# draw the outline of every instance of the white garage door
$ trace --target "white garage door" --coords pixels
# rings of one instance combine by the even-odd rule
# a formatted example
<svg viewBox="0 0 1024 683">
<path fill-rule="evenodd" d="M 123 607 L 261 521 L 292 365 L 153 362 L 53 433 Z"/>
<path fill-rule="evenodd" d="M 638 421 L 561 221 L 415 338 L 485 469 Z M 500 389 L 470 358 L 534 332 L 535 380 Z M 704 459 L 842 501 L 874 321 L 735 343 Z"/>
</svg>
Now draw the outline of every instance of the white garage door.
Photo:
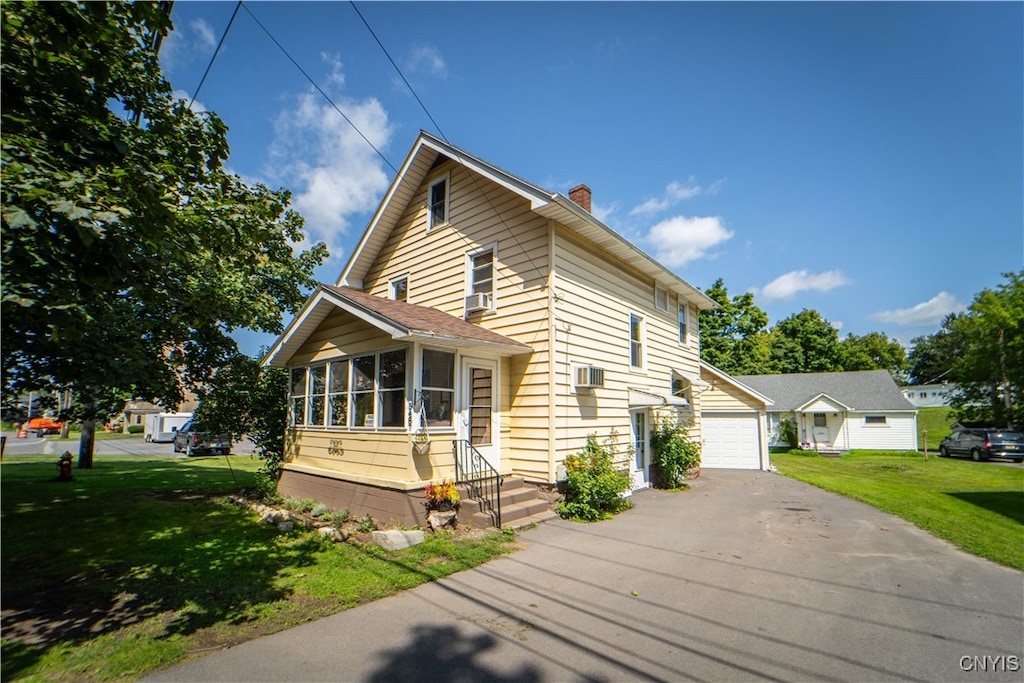
<svg viewBox="0 0 1024 683">
<path fill-rule="evenodd" d="M 703 413 L 702 418 L 703 435 L 702 466 L 709 468 L 760 469 L 758 425 L 756 413 L 732 414 L 713 414 Z"/>
</svg>

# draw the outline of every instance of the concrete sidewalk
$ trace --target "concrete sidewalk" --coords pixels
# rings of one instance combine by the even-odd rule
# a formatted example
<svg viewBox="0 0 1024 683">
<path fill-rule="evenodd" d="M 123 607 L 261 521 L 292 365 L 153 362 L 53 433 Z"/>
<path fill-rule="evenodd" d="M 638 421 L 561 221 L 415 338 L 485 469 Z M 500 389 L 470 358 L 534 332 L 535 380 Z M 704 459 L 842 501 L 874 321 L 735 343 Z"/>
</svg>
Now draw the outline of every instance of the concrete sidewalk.
<svg viewBox="0 0 1024 683">
<path fill-rule="evenodd" d="M 444 580 L 208 656 L 148 677 L 149 681 L 352 681 L 803 680 L 1021 680 L 1024 602 L 1021 573 L 967 555 L 900 520 L 869 507 L 768 472 L 710 470 L 685 493 L 650 491 L 635 494 L 636 508 L 609 521 L 587 525 L 553 521 L 522 534 L 524 550 Z"/>
</svg>

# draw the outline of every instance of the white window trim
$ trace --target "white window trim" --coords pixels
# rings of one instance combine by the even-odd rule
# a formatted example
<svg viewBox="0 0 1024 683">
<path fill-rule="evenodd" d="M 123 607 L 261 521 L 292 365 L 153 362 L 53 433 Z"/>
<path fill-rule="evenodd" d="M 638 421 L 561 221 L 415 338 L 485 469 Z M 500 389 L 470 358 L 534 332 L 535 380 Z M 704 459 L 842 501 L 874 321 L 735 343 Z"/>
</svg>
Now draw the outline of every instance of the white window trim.
<svg viewBox="0 0 1024 683">
<path fill-rule="evenodd" d="M 681 331 L 677 330 L 679 334 L 678 342 L 682 347 L 690 347 L 690 334 L 689 330 L 690 322 L 690 310 L 688 304 L 682 301 L 678 301 L 676 311 L 676 326 L 679 327 L 679 311 L 682 310 L 685 316 L 684 325 Z"/>
<path fill-rule="evenodd" d="M 397 300 L 395 294 L 395 284 L 404 280 L 406 284 L 406 297 L 405 302 L 410 302 L 410 275 L 407 273 L 401 275 L 394 277 L 389 280 L 388 293 L 389 298 L 393 300 Z"/>
<path fill-rule="evenodd" d="M 456 433 L 457 429 L 456 419 L 458 419 L 457 404 L 459 390 L 461 354 L 455 349 L 437 346 L 416 345 L 416 365 L 414 379 L 414 395 L 418 396 L 421 391 L 432 390 L 450 392 L 451 398 L 449 409 L 451 413 L 451 425 L 428 426 L 429 434 L 442 433 Z M 451 389 L 439 387 L 428 387 L 422 383 L 422 359 L 424 351 L 433 351 L 453 354 L 453 385 Z"/>
<path fill-rule="evenodd" d="M 449 225 L 450 213 L 451 179 L 450 172 L 446 172 L 430 181 L 427 191 L 427 232 Z M 433 188 L 441 182 L 445 182 L 444 218 L 440 223 L 434 223 L 433 218 L 433 210 L 431 200 L 433 193 Z"/>
<path fill-rule="evenodd" d="M 888 421 L 886 415 L 874 414 L 867 415 L 864 415 L 863 425 L 867 428 L 884 428 L 889 427 Z M 868 417 L 881 418 L 882 422 L 869 422 Z"/>
<path fill-rule="evenodd" d="M 632 371 L 646 372 L 647 367 L 648 351 L 646 323 L 646 316 L 640 312 L 634 311 L 630 311 L 627 318 L 627 337 L 629 342 L 628 351 L 629 366 Z M 632 319 L 635 317 L 639 319 L 640 345 L 641 365 L 633 365 L 632 343 L 633 345 L 632 330 Z"/>
<path fill-rule="evenodd" d="M 494 242 L 488 245 L 483 246 L 466 253 L 464 295 L 463 301 L 473 293 L 473 286 L 474 258 L 489 251 L 492 256 L 492 268 L 491 283 L 490 306 L 484 313 L 494 313 L 497 309 L 497 298 L 498 288 L 497 284 L 498 272 L 498 243 Z M 464 316 L 469 314 L 464 309 Z"/>
<path fill-rule="evenodd" d="M 668 288 L 664 287 L 657 283 L 655 283 L 654 294 L 654 306 L 657 311 L 669 312 L 670 308 L 670 294 Z M 659 297 L 659 293 L 664 293 L 664 306 L 659 306 L 658 301 Z"/>
</svg>

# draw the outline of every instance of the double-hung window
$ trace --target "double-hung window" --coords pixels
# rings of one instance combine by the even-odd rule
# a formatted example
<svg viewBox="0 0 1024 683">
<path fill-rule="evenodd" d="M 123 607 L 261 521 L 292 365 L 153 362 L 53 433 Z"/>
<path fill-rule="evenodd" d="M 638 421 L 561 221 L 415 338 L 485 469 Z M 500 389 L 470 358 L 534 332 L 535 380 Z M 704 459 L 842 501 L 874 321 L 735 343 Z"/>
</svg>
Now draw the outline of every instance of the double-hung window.
<svg viewBox="0 0 1024 683">
<path fill-rule="evenodd" d="M 452 423 L 452 411 L 454 392 L 455 353 L 429 349 L 424 349 L 422 356 L 421 383 L 423 406 L 428 427 L 450 427 Z"/>
<path fill-rule="evenodd" d="M 475 294 L 481 294 L 493 295 L 493 267 L 494 255 L 493 250 L 486 250 L 473 255 L 471 258 L 471 284 L 470 293 Z"/>
<path fill-rule="evenodd" d="M 326 364 L 310 367 L 307 383 L 307 405 L 308 415 L 307 424 L 311 426 L 324 426 L 325 419 Z"/>
<path fill-rule="evenodd" d="M 449 219 L 449 177 L 446 175 L 431 183 L 429 190 L 428 230 L 447 223 Z"/>
<path fill-rule="evenodd" d="M 631 313 L 629 317 L 630 349 L 630 365 L 635 368 L 644 368 L 644 319 L 640 314 Z"/>
<path fill-rule="evenodd" d="M 329 362 L 329 382 L 327 399 L 328 409 L 328 426 L 348 427 L 349 401 L 349 371 L 350 361 L 346 360 Z"/>
<path fill-rule="evenodd" d="M 378 392 L 379 396 L 378 403 L 380 413 L 379 426 L 386 427 L 402 427 L 406 425 L 406 349 L 400 349 L 395 351 L 380 353 L 379 361 Z"/>
<path fill-rule="evenodd" d="M 681 302 L 678 306 L 678 336 L 680 344 L 686 345 L 688 342 L 687 317 L 687 305 Z"/>
</svg>

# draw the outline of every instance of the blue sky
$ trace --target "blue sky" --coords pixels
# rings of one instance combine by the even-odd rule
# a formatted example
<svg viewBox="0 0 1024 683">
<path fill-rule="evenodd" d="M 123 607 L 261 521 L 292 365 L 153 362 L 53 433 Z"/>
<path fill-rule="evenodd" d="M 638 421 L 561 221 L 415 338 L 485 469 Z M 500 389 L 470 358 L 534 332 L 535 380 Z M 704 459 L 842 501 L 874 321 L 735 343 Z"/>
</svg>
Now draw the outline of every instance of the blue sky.
<svg viewBox="0 0 1024 683">
<path fill-rule="evenodd" d="M 350 3 L 336 2 L 252 2 L 242 6 L 195 103 L 219 114 L 230 128 L 231 169 L 246 179 L 291 189 L 311 239 L 327 242 L 333 255 L 317 276 L 333 284 L 395 172 L 362 138 L 366 137 L 397 168 L 421 128 L 542 187 L 564 193 L 580 182 L 592 187 L 595 215 L 702 290 L 721 277 L 732 295 L 751 290 L 773 323 L 805 308 L 816 309 L 845 335 L 881 331 L 904 342 L 936 331 L 942 318 L 1024 265 L 1024 3 L 1002 3 L 541 3 L 356 3 L 441 130 L 423 111 Z M 192 97 L 233 12 L 235 2 L 176 2 L 172 16 L 176 27 L 160 53 L 166 76 L 183 98 Z M 359 133 L 313 87 L 252 17 L 258 20 L 358 128 Z M 240 348 L 251 355 L 274 337 L 243 333 Z"/>
</svg>

